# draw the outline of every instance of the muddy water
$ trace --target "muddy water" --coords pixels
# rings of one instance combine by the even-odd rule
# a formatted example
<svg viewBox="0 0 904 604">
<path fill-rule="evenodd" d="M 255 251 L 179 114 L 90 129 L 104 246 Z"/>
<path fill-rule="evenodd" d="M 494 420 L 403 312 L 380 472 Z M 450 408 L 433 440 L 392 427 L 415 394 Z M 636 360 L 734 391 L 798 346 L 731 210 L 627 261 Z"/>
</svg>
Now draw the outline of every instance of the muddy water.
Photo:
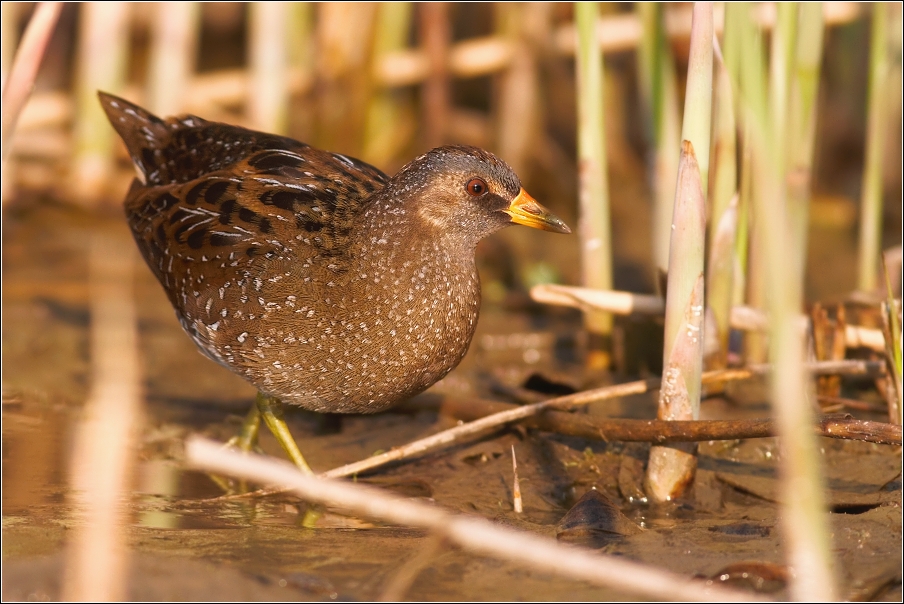
<svg viewBox="0 0 904 604">
<path fill-rule="evenodd" d="M 182 442 L 186 435 L 198 432 L 223 441 L 233 434 L 253 399 L 254 389 L 202 357 L 182 333 L 165 298 L 149 273 L 139 264 L 136 277 L 146 402 L 127 538 L 133 551 L 129 598 L 145 600 L 363 600 L 379 598 L 402 572 L 421 565 L 404 598 L 419 600 L 589 600 L 631 598 L 626 594 L 569 581 L 514 564 L 435 545 L 424 532 L 323 512 L 315 529 L 302 527 L 306 504 L 288 496 L 210 501 L 224 492 L 211 477 L 182 467 Z M 663 509 L 645 505 L 640 494 L 645 446 L 598 442 L 527 431 L 516 427 L 358 478 L 391 491 L 460 512 L 481 515 L 517 529 L 557 538 L 692 576 L 726 582 L 778 598 L 786 598 L 775 467 L 778 451 L 775 439 L 702 443 L 696 488 L 683 500 Z M 89 387 L 87 247 L 95 231 L 124 231 L 119 216 L 101 218 L 52 205 L 33 203 L 6 209 L 3 227 L 3 599 L 44 600 L 58 599 L 63 547 L 78 521 L 67 504 L 67 466 L 73 433 Z M 339 422 L 300 412 L 289 417 L 292 430 L 314 469 L 326 470 L 452 426 L 457 421 L 436 412 L 435 396 L 493 395 L 497 385 L 520 385 L 533 372 L 578 388 L 600 380 L 582 374 L 575 362 L 579 327 L 572 314 L 530 315 L 508 296 L 508 306 L 488 304 L 467 361 L 427 395 L 396 411 L 375 416 L 348 416 Z M 833 551 L 842 592 L 851 599 L 901 600 L 901 456 L 898 448 L 825 439 L 821 444 L 829 482 Z M 727 397 L 704 401 L 704 417 L 746 417 L 766 415 L 762 383 L 734 386 Z M 594 506 L 575 523 L 562 518 L 594 488 L 622 513 L 615 530 Z M 601 415 L 647 417 L 654 415 L 652 397 L 636 397 L 601 404 L 589 412 Z M 512 512 L 511 446 L 517 452 L 525 512 Z M 870 384 L 845 383 L 849 396 L 870 397 Z M 273 438 L 264 433 L 261 444 L 266 453 L 281 454 Z M 486 286 L 505 292 L 492 276 Z"/>
</svg>

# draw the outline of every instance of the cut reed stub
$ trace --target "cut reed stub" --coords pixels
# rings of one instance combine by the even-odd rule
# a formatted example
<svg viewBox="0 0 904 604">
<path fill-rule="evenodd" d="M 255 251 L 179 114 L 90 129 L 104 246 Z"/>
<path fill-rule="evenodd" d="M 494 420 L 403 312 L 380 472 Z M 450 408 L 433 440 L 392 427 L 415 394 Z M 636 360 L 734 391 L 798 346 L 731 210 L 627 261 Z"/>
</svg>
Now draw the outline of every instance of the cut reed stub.
<svg viewBox="0 0 904 604">
<path fill-rule="evenodd" d="M 704 282 L 705 202 L 699 165 L 692 144 L 686 139 L 682 144 L 672 225 L 665 327 L 664 368 L 659 400 L 658 418 L 665 420 L 694 420 L 699 414 L 704 334 Z M 646 477 L 647 494 L 654 502 L 665 502 L 681 495 L 693 479 L 696 468 L 695 449 L 687 446 L 675 447 L 652 447 Z"/>
</svg>

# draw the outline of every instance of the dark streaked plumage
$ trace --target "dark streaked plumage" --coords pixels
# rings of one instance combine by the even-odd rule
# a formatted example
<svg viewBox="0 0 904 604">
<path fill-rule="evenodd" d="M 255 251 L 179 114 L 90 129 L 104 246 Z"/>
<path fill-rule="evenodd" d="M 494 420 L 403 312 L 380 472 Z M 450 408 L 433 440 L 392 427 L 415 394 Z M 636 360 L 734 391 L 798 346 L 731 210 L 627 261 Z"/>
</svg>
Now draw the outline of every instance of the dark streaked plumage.
<svg viewBox="0 0 904 604">
<path fill-rule="evenodd" d="M 134 181 L 124 203 L 128 221 L 144 258 L 166 291 L 183 326 L 204 354 L 240 375 L 267 394 L 308 409 L 326 412 L 376 412 L 427 388 L 454 368 L 465 355 L 476 325 L 481 292 L 473 252 L 478 240 L 514 222 L 561 232 L 569 229 L 523 192 L 518 178 L 504 162 L 479 148 L 456 146 L 439 147 L 415 159 L 392 178 L 362 161 L 314 148 L 294 140 L 188 116 L 163 120 L 126 101 L 101 93 L 99 97 L 115 129 L 125 142 L 142 178 Z"/>
</svg>

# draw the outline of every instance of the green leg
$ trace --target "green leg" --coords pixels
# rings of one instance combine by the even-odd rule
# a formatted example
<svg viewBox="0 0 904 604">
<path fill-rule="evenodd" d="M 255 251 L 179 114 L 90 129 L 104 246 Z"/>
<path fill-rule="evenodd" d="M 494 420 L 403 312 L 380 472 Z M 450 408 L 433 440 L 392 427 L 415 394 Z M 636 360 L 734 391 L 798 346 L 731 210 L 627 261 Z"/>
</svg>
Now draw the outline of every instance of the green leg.
<svg viewBox="0 0 904 604">
<path fill-rule="evenodd" d="M 283 404 L 276 398 L 262 393 L 258 393 L 256 401 L 260 416 L 277 439 L 293 463 L 304 473 L 310 475 L 314 474 L 302 455 L 289 430 L 283 416 Z"/>
<path fill-rule="evenodd" d="M 247 453 L 250 452 L 256 448 L 261 420 L 261 414 L 257 405 L 253 405 L 245 419 L 237 435 L 233 437 L 227 442 L 227 446 L 234 446 Z"/>
</svg>

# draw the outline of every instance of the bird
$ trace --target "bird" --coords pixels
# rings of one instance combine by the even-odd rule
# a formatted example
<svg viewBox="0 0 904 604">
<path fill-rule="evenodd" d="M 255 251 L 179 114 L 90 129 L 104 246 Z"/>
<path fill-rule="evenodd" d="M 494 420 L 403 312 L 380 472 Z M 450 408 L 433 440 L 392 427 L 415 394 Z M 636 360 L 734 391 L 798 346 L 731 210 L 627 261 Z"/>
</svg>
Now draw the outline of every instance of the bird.
<svg viewBox="0 0 904 604">
<path fill-rule="evenodd" d="M 125 216 L 141 254 L 166 293 L 183 328 L 204 355 L 250 382 L 259 393 L 235 444 L 247 450 L 254 446 L 262 418 L 293 462 L 305 473 L 312 473 L 284 421 L 283 405 L 330 413 L 376 413 L 419 393 L 447 375 L 463 358 L 474 334 L 480 308 L 480 285 L 474 250 L 481 239 L 515 223 L 567 235 L 570 227 L 525 192 L 515 171 L 496 156 L 475 146 L 449 145 L 435 148 L 414 159 L 391 177 L 368 163 L 284 137 L 186 115 L 162 119 L 130 101 L 99 91 L 99 100 L 111 124 L 124 142 L 138 173 L 124 199 Z"/>
</svg>

